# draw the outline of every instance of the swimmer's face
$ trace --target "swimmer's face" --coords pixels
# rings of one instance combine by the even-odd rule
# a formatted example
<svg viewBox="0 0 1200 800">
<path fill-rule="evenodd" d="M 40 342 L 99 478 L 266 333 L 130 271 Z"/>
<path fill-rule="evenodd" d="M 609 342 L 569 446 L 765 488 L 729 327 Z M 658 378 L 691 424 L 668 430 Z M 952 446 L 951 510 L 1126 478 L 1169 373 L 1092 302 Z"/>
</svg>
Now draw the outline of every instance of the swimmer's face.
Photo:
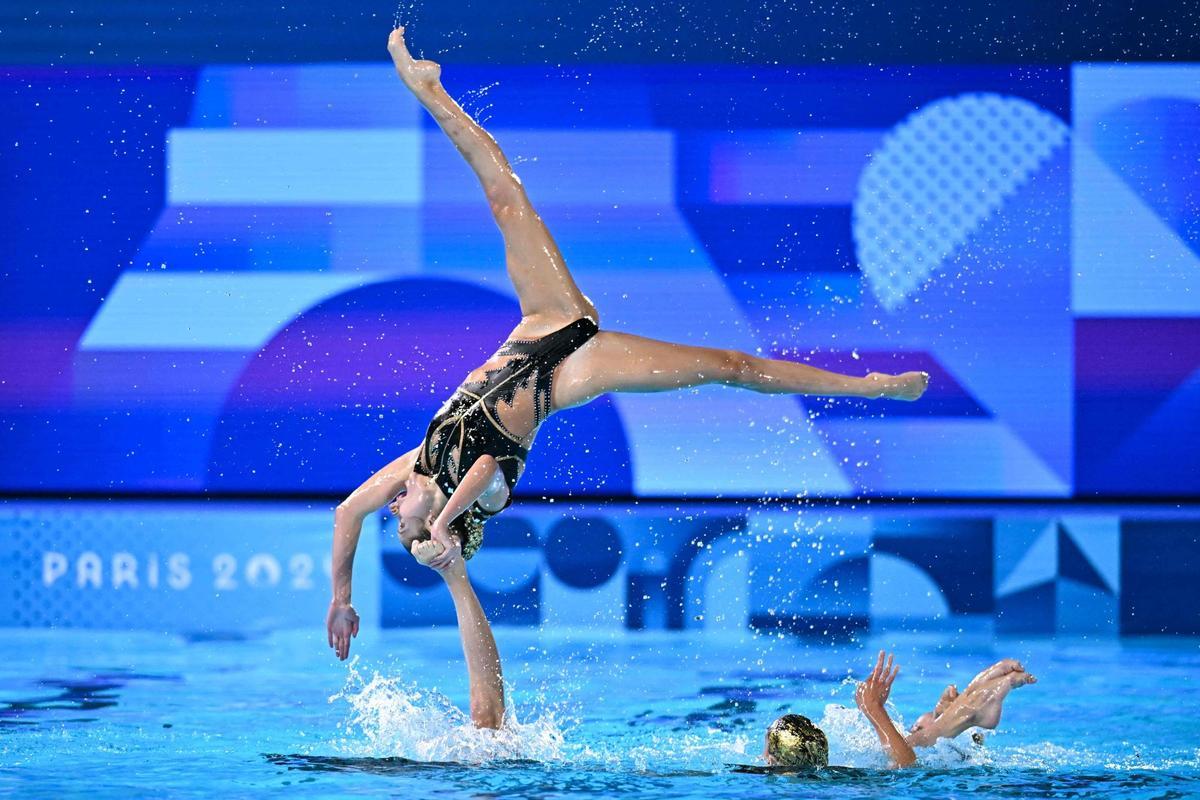
<svg viewBox="0 0 1200 800">
<path fill-rule="evenodd" d="M 404 490 L 389 504 L 389 511 L 398 518 L 398 534 L 406 549 L 415 541 L 429 537 L 428 528 L 431 523 L 432 510 L 436 496 L 436 491 L 427 480 L 413 474 L 406 482 Z"/>
</svg>

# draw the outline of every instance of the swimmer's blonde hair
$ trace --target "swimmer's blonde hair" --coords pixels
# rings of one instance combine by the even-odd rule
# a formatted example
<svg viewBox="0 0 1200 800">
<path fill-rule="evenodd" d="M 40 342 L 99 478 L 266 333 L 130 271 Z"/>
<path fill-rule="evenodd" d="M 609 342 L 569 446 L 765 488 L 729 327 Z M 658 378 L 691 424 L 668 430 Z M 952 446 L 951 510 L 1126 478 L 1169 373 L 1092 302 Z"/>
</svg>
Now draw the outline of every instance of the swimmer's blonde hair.
<svg viewBox="0 0 1200 800">
<path fill-rule="evenodd" d="M 449 526 L 451 532 L 459 537 L 462 543 L 463 560 L 468 560 L 474 556 L 481 546 L 483 537 L 484 520 L 475 514 L 472 510 L 468 510 L 455 519 Z"/>
<path fill-rule="evenodd" d="M 481 547 L 484 530 L 484 520 L 469 510 L 458 517 L 449 524 L 449 531 L 461 541 L 464 561 L 471 559 Z M 415 524 L 408 534 L 402 538 L 402 544 L 411 552 L 412 544 L 417 541 L 425 541 L 431 538 L 430 529 L 422 522 L 416 519 Z"/>
<path fill-rule="evenodd" d="M 766 734 L 767 752 L 773 763 L 779 766 L 805 768 L 828 766 L 828 742 L 824 733 L 808 718 L 797 714 L 788 714 L 774 721 L 768 729 Z"/>
</svg>

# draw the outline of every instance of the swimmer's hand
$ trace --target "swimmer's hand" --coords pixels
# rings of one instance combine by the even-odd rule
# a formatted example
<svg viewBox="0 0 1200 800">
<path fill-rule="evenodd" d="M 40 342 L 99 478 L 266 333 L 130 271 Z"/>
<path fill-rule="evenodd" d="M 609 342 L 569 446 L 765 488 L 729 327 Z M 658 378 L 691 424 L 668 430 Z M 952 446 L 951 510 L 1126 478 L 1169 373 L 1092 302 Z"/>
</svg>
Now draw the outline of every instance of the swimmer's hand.
<svg viewBox="0 0 1200 800">
<path fill-rule="evenodd" d="M 440 571 L 445 569 L 457 561 L 462 562 L 462 546 L 458 537 L 451 534 L 447 525 L 436 520 L 430 528 L 431 539 L 442 548 L 442 552 L 435 556 L 429 565 L 436 570 Z"/>
<path fill-rule="evenodd" d="M 390 35 L 388 41 L 388 49 L 398 73 L 408 87 L 415 90 L 420 84 L 436 84 L 440 79 L 441 66 L 430 60 L 418 60 L 413 58 L 406 46 L 403 27 L 397 27 Z"/>
<path fill-rule="evenodd" d="M 356 637 L 359 631 L 360 620 L 356 610 L 348 603 L 342 603 L 335 600 L 330 605 L 327 615 L 327 632 L 329 646 L 334 649 L 337 657 L 344 661 L 348 656 L 351 638 Z"/>
<path fill-rule="evenodd" d="M 461 574 L 465 574 L 462 557 L 455 558 L 451 564 L 443 568 L 434 567 L 433 561 L 445 553 L 445 549 L 439 542 L 431 540 L 413 542 L 411 553 L 418 562 L 434 569 L 445 578 L 457 577 Z"/>
<path fill-rule="evenodd" d="M 434 558 L 445 550 L 440 544 L 430 539 L 431 540 L 416 541 L 412 544 L 410 552 L 413 557 L 422 565 L 429 566 Z"/>
<path fill-rule="evenodd" d="M 894 656 L 887 653 L 885 662 L 885 651 L 880 651 L 876 664 L 872 672 L 865 681 L 858 684 L 855 697 L 856 703 L 861 711 L 869 717 L 875 712 L 882 711 L 890 695 L 890 690 L 899 670 L 899 666 L 894 664 Z"/>
</svg>

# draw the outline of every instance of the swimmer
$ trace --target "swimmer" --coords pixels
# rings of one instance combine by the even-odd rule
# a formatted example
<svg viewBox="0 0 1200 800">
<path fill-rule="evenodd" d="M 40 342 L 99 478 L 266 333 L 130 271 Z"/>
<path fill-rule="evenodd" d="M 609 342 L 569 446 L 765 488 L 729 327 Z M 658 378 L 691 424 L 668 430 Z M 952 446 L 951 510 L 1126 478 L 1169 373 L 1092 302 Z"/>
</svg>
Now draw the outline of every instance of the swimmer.
<svg viewBox="0 0 1200 800">
<path fill-rule="evenodd" d="M 432 420 L 420 444 L 376 473 L 347 497 L 335 510 L 333 557 L 334 595 L 327 616 L 328 644 L 345 660 L 360 620 L 351 603 L 352 563 L 363 519 L 392 500 L 405 546 L 428 533 L 443 549 L 432 566 L 442 569 L 458 558 L 471 558 L 482 543 L 484 521 L 508 507 L 539 427 L 552 413 L 584 404 L 609 392 L 663 392 L 715 383 L 768 393 L 917 400 L 928 384 L 927 373 L 845 375 L 786 360 L 770 359 L 730 350 L 669 343 L 600 328 L 599 312 L 576 284 L 552 236 L 532 206 L 522 184 L 495 140 L 452 99 L 440 82 L 440 65 L 411 57 L 400 27 L 388 39 L 388 48 L 401 81 L 432 116 L 475 173 L 504 241 L 507 273 L 518 297 L 522 318 L 494 355 L 470 374 Z M 458 326 L 470 320 L 447 320 Z"/>
<path fill-rule="evenodd" d="M 1012 659 L 1005 659 L 980 672 L 961 694 L 952 684 L 944 690 L 933 710 L 921 716 L 907 736 L 901 734 L 892 721 L 885 707 L 892 685 L 899 672 L 893 656 L 880 651 L 874 668 L 866 680 L 858 684 L 855 697 L 857 705 L 875 730 L 891 767 L 908 767 L 916 762 L 915 747 L 932 747 L 940 738 L 952 739 L 971 727 L 994 729 L 999 723 L 1004 700 L 1013 688 L 1036 683 L 1036 678 L 1025 671 L 1020 663 Z M 763 758 L 769 766 L 791 768 L 812 768 L 828 766 L 828 744 L 825 734 L 806 717 L 790 713 L 772 723 L 766 734 Z"/>
</svg>

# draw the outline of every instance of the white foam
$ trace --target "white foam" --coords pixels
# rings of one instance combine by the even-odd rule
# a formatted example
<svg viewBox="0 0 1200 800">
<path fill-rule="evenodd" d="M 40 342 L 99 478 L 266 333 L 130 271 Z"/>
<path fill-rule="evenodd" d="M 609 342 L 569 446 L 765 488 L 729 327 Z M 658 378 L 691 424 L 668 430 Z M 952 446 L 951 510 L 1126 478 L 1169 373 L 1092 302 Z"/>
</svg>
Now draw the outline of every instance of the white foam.
<svg viewBox="0 0 1200 800">
<path fill-rule="evenodd" d="M 476 764 L 495 760 L 520 759 L 547 761 L 560 759 L 563 743 L 562 723 L 553 711 L 545 711 L 528 723 L 520 722 L 512 708 L 507 709 L 503 727 L 499 731 L 476 728 L 466 714 L 440 693 L 394 677 L 387 677 L 374 670 L 368 681 L 359 670 L 356 659 L 350 666 L 346 684 L 329 702 L 345 701 L 350 707 L 350 718 L 340 726 L 344 735 L 333 744 L 338 753 L 352 757 L 402 757 L 424 762 L 452 762 Z"/>
<path fill-rule="evenodd" d="M 830 764 L 834 765 L 873 769 L 888 768 L 888 760 L 873 728 L 862 713 L 857 708 L 836 704 L 828 704 L 818 726 L 825 732 L 830 744 Z M 949 769 L 967 766 L 980 766 L 994 763 L 993 756 L 987 749 L 975 744 L 970 736 L 979 729 L 971 728 L 954 739 L 939 740 L 933 747 L 916 749 L 919 765 L 926 768 Z M 889 703 L 888 710 L 897 730 L 903 735 L 907 728 L 899 711 Z"/>
</svg>

